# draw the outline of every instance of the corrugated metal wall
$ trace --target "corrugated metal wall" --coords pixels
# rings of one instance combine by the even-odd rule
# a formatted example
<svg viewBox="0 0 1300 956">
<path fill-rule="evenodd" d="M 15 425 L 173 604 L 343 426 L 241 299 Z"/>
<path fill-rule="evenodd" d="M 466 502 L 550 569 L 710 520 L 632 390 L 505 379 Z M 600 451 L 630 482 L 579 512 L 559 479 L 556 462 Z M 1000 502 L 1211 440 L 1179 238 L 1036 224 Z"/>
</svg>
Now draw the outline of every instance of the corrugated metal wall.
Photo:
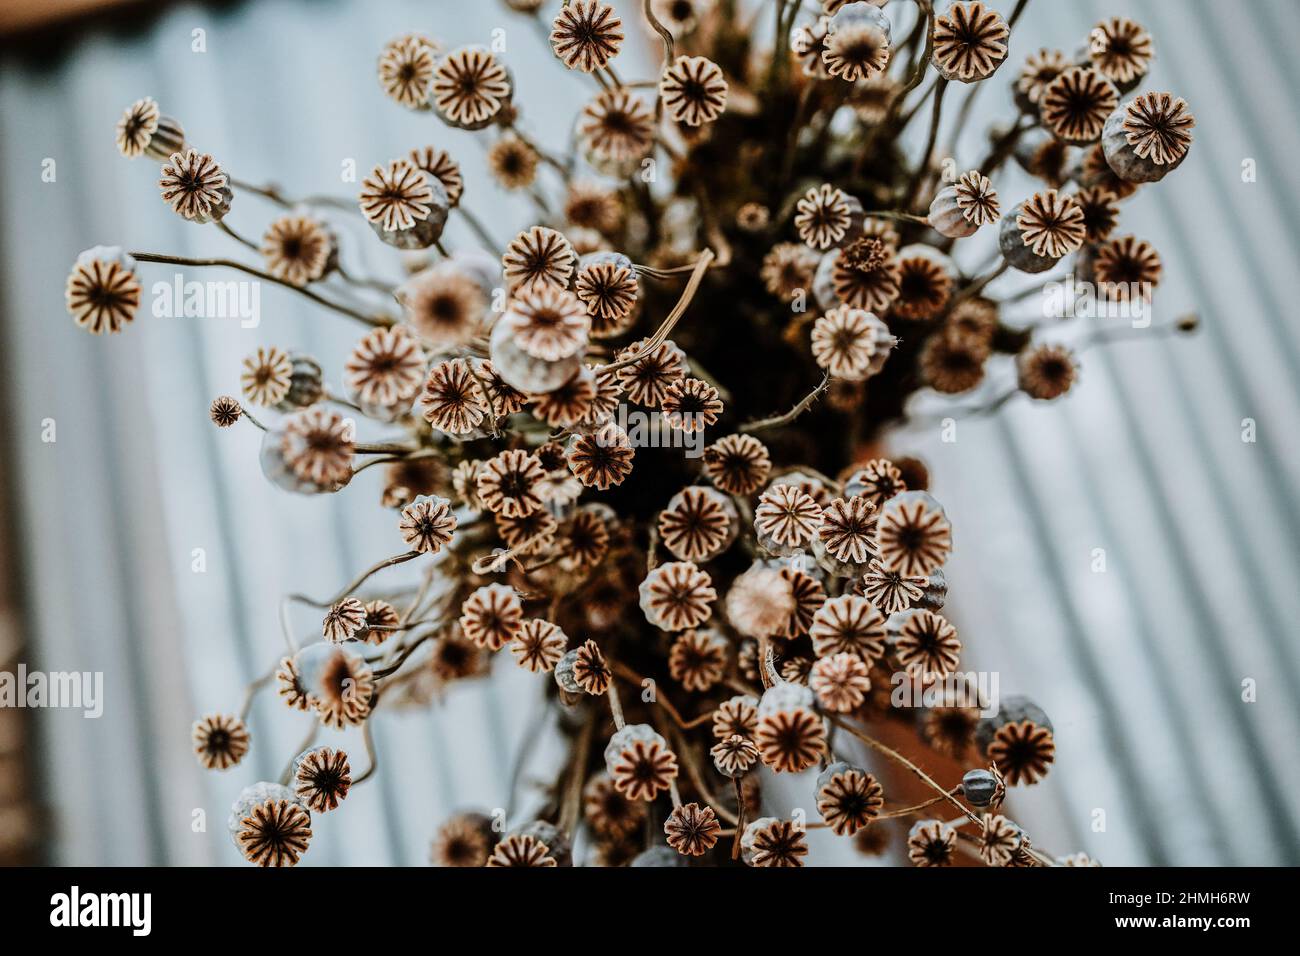
<svg viewBox="0 0 1300 956">
<path fill-rule="evenodd" d="M 505 236 L 529 214 L 488 186 L 477 141 L 383 101 L 372 76 L 375 53 L 390 36 L 418 28 L 454 44 L 479 41 L 503 26 L 516 76 L 545 75 L 521 91 L 533 131 L 558 148 L 583 84 L 550 64 L 536 32 L 495 4 L 265 0 L 225 14 L 178 6 L 136 40 L 94 32 L 53 65 L 7 58 L 0 71 L 0 237 L 9 457 L 19 495 L 22 578 L 39 667 L 105 671 L 107 705 L 98 722 L 58 710 L 38 714 L 44 791 L 56 814 L 50 857 L 60 863 L 231 863 L 237 858 L 223 830 L 230 798 L 253 775 L 274 778 L 306 729 L 268 700 L 254 707 L 251 761 L 226 775 L 201 774 L 188 748 L 189 722 L 200 712 L 238 707 L 244 684 L 278 655 L 277 596 L 290 590 L 322 595 L 393 549 L 392 515 L 377 508 L 377 474 L 330 500 L 292 499 L 263 482 L 251 429 L 218 433 L 202 420 L 212 395 L 237 391 L 238 361 L 261 344 L 294 345 L 324 358 L 333 374 L 358 331 L 276 289 L 263 288 L 263 324 L 142 318 L 127 334 L 102 342 L 75 330 L 61 307 L 64 275 L 78 251 L 99 242 L 196 256 L 230 251 L 224 236 L 182 223 L 157 201 L 153 164 L 119 158 L 111 128 L 124 105 L 149 93 L 241 179 L 278 181 L 297 192 L 351 193 L 337 181 L 345 157 L 364 167 L 430 141 L 462 157 L 471 207 Z M 936 427 L 898 436 L 894 444 L 927 457 L 958 537 L 950 572 L 951 605 L 970 649 L 967 665 L 1000 670 L 1002 692 L 1030 692 L 1048 708 L 1058 728 L 1059 762 L 1046 783 L 1016 798 L 1016 816 L 1051 849 L 1085 849 L 1109 863 L 1300 863 L 1299 682 L 1300 555 L 1296 496 L 1300 459 L 1289 431 L 1300 413 L 1296 322 L 1287 301 L 1300 243 L 1300 198 L 1287 159 L 1300 153 L 1294 117 L 1300 8 L 1286 0 L 1257 0 L 1233 17 L 1229 44 L 1211 0 L 1033 0 L 1012 41 L 1012 64 L 1040 45 L 1073 49 L 1104 14 L 1127 13 L 1153 30 L 1159 57 L 1149 85 L 1186 96 L 1198 116 L 1197 143 L 1178 173 L 1126 204 L 1121 229 L 1155 242 L 1166 263 L 1155 321 L 1196 309 L 1206 321 L 1195 339 L 1154 338 L 1084 352 L 1082 387 L 1056 407 L 1013 401 L 999 417 L 958 421 L 956 442 L 943 442 Z M 506 665 L 491 683 L 454 689 L 443 708 L 379 720 L 380 774 L 318 828 L 308 863 L 421 863 L 437 820 L 460 805 L 502 806 L 512 753 L 538 689 L 528 675 Z M 230 222 L 252 234 L 273 210 L 241 195 Z M 376 243 L 354 234 L 344 253 L 378 271 L 389 261 Z M 976 119 L 1007 115 L 1002 75 L 980 97 Z M 985 146 L 975 122 L 956 149 L 960 168 L 977 162 Z M 1005 197 L 1027 192 L 1029 181 L 1011 174 L 998 184 Z M 1257 422 L 1258 441 L 1241 442 L 1242 419 Z M 39 440 L 43 419 L 56 420 L 57 442 Z M 1258 682 L 1258 702 L 1241 701 L 1245 678 Z M 192 30 L 206 30 L 207 53 L 192 52 Z M 43 159 L 57 161 L 56 182 L 41 181 Z M 1258 181 L 1242 182 L 1244 159 L 1256 161 Z M 1093 572 L 1094 548 L 1106 549 L 1106 572 Z M 194 548 L 204 549 L 206 573 L 192 572 Z M 194 810 L 206 810 L 207 832 L 194 832 Z M 1023 275 L 997 286 L 1014 292 L 1029 283 Z"/>
</svg>

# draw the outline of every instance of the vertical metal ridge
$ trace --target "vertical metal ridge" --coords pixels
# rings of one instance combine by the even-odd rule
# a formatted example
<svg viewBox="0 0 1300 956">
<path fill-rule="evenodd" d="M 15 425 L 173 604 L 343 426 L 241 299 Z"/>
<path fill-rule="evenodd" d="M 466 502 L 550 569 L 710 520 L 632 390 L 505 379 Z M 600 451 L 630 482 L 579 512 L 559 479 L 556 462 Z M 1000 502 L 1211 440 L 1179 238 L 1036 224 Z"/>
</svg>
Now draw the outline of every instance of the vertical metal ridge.
<svg viewBox="0 0 1300 956">
<path fill-rule="evenodd" d="M 1136 830 L 1152 865 L 1169 865 L 1170 858 L 1151 803 L 1146 780 L 1140 772 L 1126 733 L 1116 718 L 1117 710 L 1105 674 L 1088 639 L 1060 565 L 1052 556 L 1052 533 L 1039 501 L 1039 492 L 1029 480 L 1024 455 L 1016 429 L 1000 414 L 995 424 L 1015 480 L 1017 498 L 1024 505 L 1038 553 L 1045 556 L 1045 574 L 1048 585 L 1060 609 L 1068 638 L 1068 649 L 1081 675 L 1101 705 L 1101 719 L 1105 734 L 1114 747 L 1119 771 L 1132 798 L 1137 822 Z"/>
<path fill-rule="evenodd" d="M 1180 760 L 1189 782 L 1208 780 L 1212 778 L 1202 761 L 1172 683 L 1167 654 L 1160 647 L 1155 637 L 1152 615 L 1138 593 L 1130 574 L 1124 573 L 1117 576 L 1128 608 L 1135 622 L 1135 629 L 1142 653 L 1155 677 L 1155 687 L 1171 732 L 1178 743 Z M 1077 432 L 1067 411 L 1062 417 L 1072 437 L 1068 444 L 1075 450 L 1071 466 L 1081 473 L 1087 496 L 1087 507 L 1094 516 L 1101 536 L 1107 543 L 1108 552 L 1116 556 L 1122 569 L 1137 568 L 1125 535 L 1118 531 L 1099 489 L 1100 485 L 1089 455 L 1080 450 Z M 1237 855 L 1219 814 L 1202 814 L 1221 862 L 1236 865 Z"/>
</svg>

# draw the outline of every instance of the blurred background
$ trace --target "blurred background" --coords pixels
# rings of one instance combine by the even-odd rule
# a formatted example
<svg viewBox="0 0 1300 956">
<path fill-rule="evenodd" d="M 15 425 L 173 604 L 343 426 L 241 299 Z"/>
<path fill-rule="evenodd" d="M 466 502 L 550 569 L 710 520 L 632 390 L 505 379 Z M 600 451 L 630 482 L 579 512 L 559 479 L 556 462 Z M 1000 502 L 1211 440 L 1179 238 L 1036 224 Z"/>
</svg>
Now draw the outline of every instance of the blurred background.
<svg viewBox="0 0 1300 956">
<path fill-rule="evenodd" d="M 290 591 L 322 596 L 391 551 L 392 514 L 380 509 L 378 468 L 335 497 L 297 498 L 273 489 L 260 474 L 254 429 L 214 430 L 205 419 L 213 395 L 238 392 L 239 361 L 261 344 L 298 348 L 319 357 L 335 380 L 358 331 L 288 292 L 263 285 L 261 326 L 141 316 L 123 335 L 97 340 L 75 328 L 63 308 L 64 277 L 79 251 L 99 243 L 190 256 L 232 254 L 228 238 L 184 223 L 158 201 L 154 163 L 122 159 L 113 146 L 113 126 L 128 103 L 150 94 L 239 179 L 352 198 L 356 185 L 338 182 L 343 158 L 363 169 L 430 142 L 451 150 L 465 171 L 467 200 L 502 242 L 530 222 L 530 205 L 493 187 L 481 162 L 486 141 L 395 106 L 377 87 L 374 60 L 388 38 L 418 30 L 452 46 L 504 36 L 528 131 L 558 152 L 590 87 L 555 64 L 539 29 L 495 0 L 260 0 L 236 4 L 8 1 L 0 11 L 0 364 L 4 406 L 0 496 L 0 667 L 104 672 L 105 714 L 95 721 L 77 711 L 0 709 L 0 861 L 64 864 L 227 864 L 239 861 L 224 828 L 230 802 L 243 784 L 277 777 L 309 720 L 262 695 L 250 713 L 255 745 L 243 764 L 224 775 L 202 772 L 190 751 L 190 722 L 201 713 L 237 710 L 247 684 L 279 659 L 278 597 Z M 1124 204 L 1120 230 L 1152 241 L 1165 261 L 1154 323 L 1195 311 L 1203 321 L 1194 337 L 1147 336 L 1081 352 L 1081 387 L 1051 407 L 1014 400 L 996 415 L 958 420 L 954 442 L 936 424 L 897 433 L 891 447 L 925 458 L 956 532 L 948 605 L 968 647 L 963 667 L 999 671 L 1002 694 L 1031 693 L 1054 719 L 1059 756 L 1045 783 L 1013 794 L 1011 814 L 1054 853 L 1083 850 L 1107 864 L 1300 864 L 1300 453 L 1291 434 L 1300 420 L 1300 324 L 1289 296 L 1300 254 L 1300 193 L 1294 172 L 1300 7 L 1290 0 L 1256 0 L 1234 14 L 1226 45 L 1222 6 L 1208 0 L 1032 0 L 1013 34 L 1008 62 L 982 93 L 954 154 L 962 170 L 985 152 L 987 126 L 1013 118 L 1007 83 L 1026 55 L 1042 46 L 1075 50 L 1103 16 L 1130 15 L 1154 34 L 1157 60 L 1144 86 L 1186 97 L 1198 119 L 1191 156 L 1175 175 Z M 504 806 L 513 760 L 542 693 L 531 676 L 503 660 L 491 680 L 456 684 L 432 710 L 381 714 L 375 725 L 381 772 L 318 828 L 304 864 L 425 864 L 434 829 L 454 809 Z M 620 74 L 651 77 L 659 57 L 633 2 L 614 0 L 629 29 Z M 344 254 L 364 272 L 397 278 L 397 260 L 368 234 L 344 234 Z M 241 233 L 257 235 L 276 210 L 252 196 L 238 196 L 230 221 Z M 810 863 L 877 863 L 816 831 Z M 1030 181 L 1009 167 L 997 186 L 1004 196 L 1028 194 Z M 1014 293 L 1030 284 L 1025 275 L 1003 277 L 995 291 Z M 886 12 L 910 23 L 912 4 L 894 0 Z M 529 752 L 540 766 L 549 760 L 544 732 Z M 172 277 L 172 267 L 145 267 L 145 283 Z M 448 245 L 473 241 L 453 217 Z M 1032 295 L 1023 304 L 1026 325 L 1042 313 Z M 41 440 L 50 419 L 58 440 Z"/>
</svg>

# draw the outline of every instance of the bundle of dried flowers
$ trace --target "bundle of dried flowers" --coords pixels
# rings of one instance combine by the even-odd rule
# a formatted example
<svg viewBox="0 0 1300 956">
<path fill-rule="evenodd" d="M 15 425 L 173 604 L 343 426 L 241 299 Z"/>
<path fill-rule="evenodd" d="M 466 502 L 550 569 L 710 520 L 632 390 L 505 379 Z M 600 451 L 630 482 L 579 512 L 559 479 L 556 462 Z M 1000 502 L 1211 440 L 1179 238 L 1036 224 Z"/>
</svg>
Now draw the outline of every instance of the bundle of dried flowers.
<svg viewBox="0 0 1300 956">
<path fill-rule="evenodd" d="M 246 403 L 277 417 L 264 424 L 233 396 L 218 397 L 208 414 L 223 429 L 245 421 L 264 432 L 261 462 L 268 479 L 290 493 L 366 494 L 362 471 L 383 463 L 380 503 L 393 510 L 392 552 L 325 600 L 290 596 L 281 617 L 288 651 L 274 653 L 266 679 L 285 704 L 335 728 L 362 728 L 368 768 L 356 776 L 343 750 L 308 748 L 280 780 L 246 788 L 230 820 L 236 846 L 259 865 L 292 865 L 308 847 L 314 815 L 333 810 L 376 769 L 368 724 L 379 710 L 430 703 L 451 682 L 480 678 L 498 653 L 542 681 L 571 751 L 563 768 L 517 820 L 462 813 L 441 825 L 432 856 L 439 865 L 570 866 L 576 830 L 589 830 L 592 862 L 666 866 L 677 860 L 800 867 L 809 851 L 801 820 L 758 816 L 761 767 L 791 775 L 824 768 L 809 790 L 827 827 L 878 853 L 880 817 L 913 818 L 906 854 L 915 866 L 947 866 L 961 853 L 990 865 L 1057 864 L 999 811 L 1008 787 L 1040 781 L 1057 756 L 1051 721 L 1020 697 L 980 720 L 983 703 L 943 695 L 918 718 L 887 700 L 897 678 L 923 693 L 960 668 L 962 641 L 946 616 L 943 566 L 958 539 L 920 461 L 887 456 L 888 430 L 909 424 L 914 393 L 961 394 L 989 382 L 989 394 L 953 413 L 989 414 L 1020 393 L 1042 402 L 1063 396 L 1078 378 L 1078 353 L 1116 333 L 1065 346 L 1016 324 L 1010 297 L 989 290 L 1004 272 L 1041 273 L 1073 260 L 1117 302 L 1147 304 L 1163 270 L 1157 250 L 1136 237 L 1113 238 L 1125 198 L 1176 168 L 1188 154 L 1194 118 L 1182 98 L 1141 86 L 1152 59 L 1151 36 L 1123 17 L 1099 23 L 1079 58 L 1044 49 L 1030 55 L 1010 83 L 1019 118 L 992 137 L 988 154 L 936 161 L 944 92 L 955 79 L 972 95 L 1000 68 L 1025 0 L 1007 18 L 978 0 L 777 3 L 777 39 L 766 49 L 741 4 L 648 2 L 635 22 L 623 22 L 606 0 L 575 0 L 558 9 L 548 34 L 558 64 L 591 85 L 574 118 L 574 155 L 557 157 L 536 142 L 505 55 L 477 45 L 449 50 L 418 32 L 394 39 L 379 55 L 378 85 L 393 102 L 490 139 L 486 159 L 498 183 L 536 199 L 537 219 L 521 231 L 475 218 L 457 157 L 428 144 L 372 167 L 353 208 L 382 241 L 419 257 L 401 287 L 345 270 L 337 201 L 290 201 L 277 189 L 240 183 L 146 97 L 129 106 L 115 133 L 121 154 L 161 161 L 161 197 L 186 220 L 227 231 L 234 195 L 247 193 L 279 208 L 263 222 L 259 265 L 94 247 L 76 260 L 66 298 L 75 323 L 95 334 L 124 331 L 138 308 L 144 264 L 236 267 L 368 327 L 352 351 L 324 364 L 305 354 L 263 345 L 236 370 Z M 214 770 L 236 767 L 250 747 L 247 704 L 239 716 L 211 715 L 193 726 L 197 759 Z M 980 765 L 949 787 L 875 736 L 869 724 L 893 719 L 915 729 L 917 749 Z M 634 34 L 664 44 L 660 75 L 624 82 L 613 65 Z M 898 766 L 935 791 L 922 807 L 886 800 Z M 1012 159 L 1043 183 L 1030 195 L 999 194 L 999 172 Z M 926 151 L 907 156 L 902 133 L 929 117 Z M 320 633 L 301 643 L 291 608 L 306 605 Z M 982 270 L 966 266 L 979 237 L 999 258 Z M 445 239 L 447 222 L 459 222 L 486 252 Z M 644 828 L 650 802 L 661 803 L 662 838 Z M 422 570 L 410 584 L 389 571 L 410 562 Z M 510 9 L 537 14 L 533 0 L 506 0 Z"/>
</svg>

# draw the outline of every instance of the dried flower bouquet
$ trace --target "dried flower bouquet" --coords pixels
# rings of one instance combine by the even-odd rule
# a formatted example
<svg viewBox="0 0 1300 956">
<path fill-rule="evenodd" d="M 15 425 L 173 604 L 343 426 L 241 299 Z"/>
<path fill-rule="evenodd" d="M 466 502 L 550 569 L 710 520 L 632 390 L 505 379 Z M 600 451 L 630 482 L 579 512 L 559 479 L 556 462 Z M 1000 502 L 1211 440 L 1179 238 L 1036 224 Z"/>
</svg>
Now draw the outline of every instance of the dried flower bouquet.
<svg viewBox="0 0 1300 956">
<path fill-rule="evenodd" d="M 428 704 L 448 685 L 516 665 L 536 675 L 570 751 L 548 787 L 502 795 L 502 813 L 461 813 L 441 824 L 432 855 L 439 865 L 556 866 L 586 864 L 803 866 L 809 828 L 825 828 L 879 853 L 892 819 L 912 823 L 905 850 L 914 865 L 1088 865 L 1087 856 L 1053 857 L 1000 811 L 1007 787 L 1037 783 L 1056 757 L 1051 720 L 1025 697 L 983 702 L 959 671 L 963 639 L 944 615 L 944 564 L 957 540 L 920 460 L 881 455 L 884 430 L 909 423 L 909 398 L 924 390 L 955 396 L 1003 379 L 953 411 L 990 414 L 1017 395 L 1056 400 L 1076 381 L 1076 351 L 1011 322 L 988 286 L 1007 271 L 1039 274 L 1066 262 L 1115 302 L 1147 301 L 1162 272 L 1152 245 L 1116 232 L 1123 201 L 1183 162 L 1194 122 L 1183 99 L 1144 87 L 1154 48 L 1143 27 L 1119 16 L 1098 24 L 1078 52 L 1043 49 L 1008 67 L 1008 41 L 1027 0 L 1005 17 L 980 1 L 646 0 L 629 24 L 605 0 L 508 0 L 507 5 L 545 32 L 558 64 L 591 80 L 565 155 L 551 154 L 529 134 L 524 98 L 506 57 L 483 45 L 450 49 L 418 32 L 394 39 L 379 54 L 378 85 L 396 105 L 428 115 L 428 137 L 366 175 L 355 200 L 302 198 L 236 180 L 149 97 L 129 106 L 116 131 L 121 154 L 160 161 L 159 192 L 180 217 L 226 231 L 246 258 L 197 260 L 100 246 L 81 254 L 66 285 L 69 312 L 90 333 L 119 332 L 135 318 L 144 263 L 227 268 L 283 286 L 365 328 L 352 353 L 340 361 L 267 346 L 244 360 L 241 398 L 217 397 L 209 416 L 222 429 L 244 421 L 263 431 L 261 465 L 270 482 L 292 493 L 352 495 L 357 474 L 380 466 L 395 550 L 323 600 L 292 596 L 281 609 L 286 646 L 235 714 L 205 716 L 193 726 L 197 758 L 214 771 L 237 767 L 250 749 L 249 702 L 263 686 L 321 726 L 354 730 L 367 754 L 355 778 L 352 755 L 309 739 L 280 778 L 244 788 L 229 819 L 235 843 L 251 863 L 292 866 L 309 847 L 313 825 L 376 770 L 370 727 L 379 710 Z M 437 145 L 440 126 L 482 131 L 491 176 L 534 200 L 538 219 L 503 246 L 494 238 L 504 225 L 474 217 L 458 159 Z M 1000 70 L 1010 76 L 1009 116 L 976 163 L 940 162 L 944 98 L 964 94 L 951 142 L 966 124 L 976 93 Z M 410 275 L 399 287 L 350 271 L 340 221 L 359 215 L 377 240 L 401 250 Z M 765 772 L 803 774 L 820 821 L 763 799 Z M 625 81 L 615 65 L 632 31 L 663 46 L 658 76 Z M 974 270 L 958 265 L 963 243 L 983 229 L 996 237 L 997 258 Z M 254 242 L 230 226 L 234 199 L 242 211 L 280 207 Z M 1031 195 L 1001 196 L 995 183 L 1011 161 L 1041 182 Z M 932 793 L 921 805 L 891 800 L 885 787 L 900 768 Z M 315 609 L 321 633 L 304 643 L 289 622 L 293 605 Z M 482 248 L 448 248 L 443 230 L 459 217 Z M 413 587 L 385 583 L 388 569 L 411 562 L 421 570 Z M 903 685 L 927 703 L 916 710 L 892 706 L 890 691 Z M 920 766 L 941 759 L 966 772 L 940 781 Z M 927 123 L 924 149 L 909 155 L 902 133 Z M 1093 333 L 1084 346 L 1134 336 L 1114 328 Z"/>
</svg>

